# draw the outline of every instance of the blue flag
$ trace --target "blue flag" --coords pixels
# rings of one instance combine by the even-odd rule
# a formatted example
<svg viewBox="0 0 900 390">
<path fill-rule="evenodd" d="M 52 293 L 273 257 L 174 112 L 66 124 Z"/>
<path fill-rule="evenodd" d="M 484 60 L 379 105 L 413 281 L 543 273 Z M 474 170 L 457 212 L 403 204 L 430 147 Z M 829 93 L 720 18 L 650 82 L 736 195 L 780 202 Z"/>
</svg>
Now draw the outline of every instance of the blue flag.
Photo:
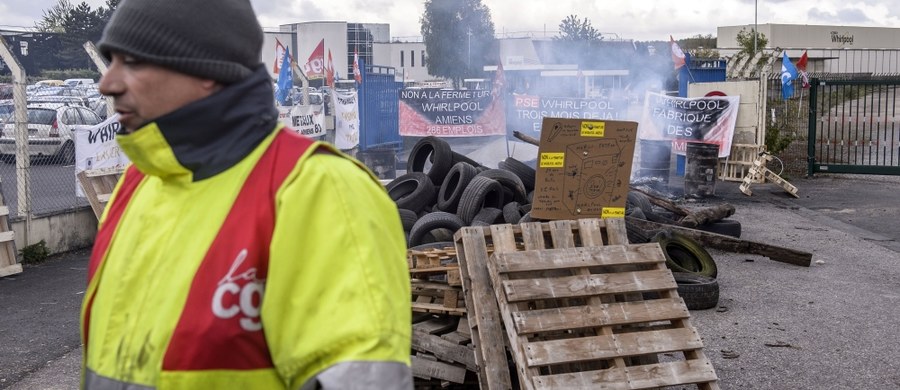
<svg viewBox="0 0 900 390">
<path fill-rule="evenodd" d="M 794 80 L 798 78 L 798 71 L 795 65 L 790 60 L 786 52 L 783 52 L 783 57 L 782 62 L 781 73 L 782 91 L 783 99 L 786 100 L 793 96 L 794 89 L 793 84 Z"/>
<path fill-rule="evenodd" d="M 290 91 L 293 85 L 293 79 L 289 48 L 286 48 L 285 51 L 275 88 L 275 97 L 277 102 L 281 105 L 287 105 L 287 99 L 290 94 Z"/>
</svg>

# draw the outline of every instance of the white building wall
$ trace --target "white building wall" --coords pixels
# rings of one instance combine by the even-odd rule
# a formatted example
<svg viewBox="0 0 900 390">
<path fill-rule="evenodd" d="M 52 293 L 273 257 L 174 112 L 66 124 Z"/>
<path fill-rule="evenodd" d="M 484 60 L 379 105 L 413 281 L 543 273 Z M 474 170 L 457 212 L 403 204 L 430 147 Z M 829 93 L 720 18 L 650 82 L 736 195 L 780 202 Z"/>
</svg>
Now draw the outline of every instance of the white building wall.
<svg viewBox="0 0 900 390">
<path fill-rule="evenodd" d="M 377 64 L 394 67 L 396 76 L 398 81 L 413 82 L 422 82 L 427 80 L 431 80 L 437 78 L 428 74 L 426 62 L 427 58 L 425 46 L 424 42 L 395 42 L 391 43 L 376 43 L 374 46 L 374 56 Z"/>
</svg>

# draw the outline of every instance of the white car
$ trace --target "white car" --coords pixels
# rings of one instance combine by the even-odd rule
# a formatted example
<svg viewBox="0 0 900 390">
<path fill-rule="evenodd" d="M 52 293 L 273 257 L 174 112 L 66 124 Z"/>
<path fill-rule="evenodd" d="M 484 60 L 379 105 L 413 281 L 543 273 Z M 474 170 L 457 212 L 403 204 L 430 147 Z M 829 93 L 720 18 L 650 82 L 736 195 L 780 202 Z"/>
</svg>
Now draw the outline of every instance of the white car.
<svg viewBox="0 0 900 390">
<path fill-rule="evenodd" d="M 53 103 L 28 104 L 27 111 L 28 146 L 30 158 L 55 157 L 54 161 L 64 164 L 75 164 L 75 147 L 72 127 L 78 125 L 96 125 L 101 123 L 101 119 L 94 111 L 82 106 Z M 15 125 L 12 116 L 3 121 L 2 134 L 0 134 L 0 158 L 6 162 L 15 161 L 16 148 L 15 139 Z"/>
</svg>

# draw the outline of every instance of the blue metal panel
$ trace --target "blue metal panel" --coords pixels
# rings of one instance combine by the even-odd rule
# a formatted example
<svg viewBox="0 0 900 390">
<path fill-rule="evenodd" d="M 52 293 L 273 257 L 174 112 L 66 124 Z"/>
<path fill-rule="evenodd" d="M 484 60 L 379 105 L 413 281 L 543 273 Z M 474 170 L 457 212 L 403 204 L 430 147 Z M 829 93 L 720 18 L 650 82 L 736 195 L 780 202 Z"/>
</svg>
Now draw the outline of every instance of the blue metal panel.
<svg viewBox="0 0 900 390">
<path fill-rule="evenodd" d="M 400 150 L 401 140 L 399 133 L 399 91 L 402 87 L 402 82 L 395 82 L 394 68 L 379 66 L 366 66 L 362 58 L 360 60 L 360 69 L 364 69 L 362 77 L 362 82 L 359 87 L 360 135 L 360 151 L 391 149 L 395 151 Z"/>
<path fill-rule="evenodd" d="M 679 75 L 679 97 L 686 97 L 688 85 L 690 83 L 715 82 L 726 81 L 726 61 L 722 59 L 696 59 L 688 57 L 687 65 L 680 70 Z"/>
</svg>

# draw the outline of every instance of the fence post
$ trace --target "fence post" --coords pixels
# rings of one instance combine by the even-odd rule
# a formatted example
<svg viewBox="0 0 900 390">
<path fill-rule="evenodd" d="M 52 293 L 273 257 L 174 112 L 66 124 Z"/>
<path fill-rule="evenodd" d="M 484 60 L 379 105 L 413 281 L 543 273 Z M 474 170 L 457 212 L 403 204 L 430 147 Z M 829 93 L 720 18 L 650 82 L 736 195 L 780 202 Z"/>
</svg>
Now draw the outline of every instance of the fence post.
<svg viewBox="0 0 900 390">
<path fill-rule="evenodd" d="M 101 78 L 108 71 L 108 64 L 92 41 L 86 41 L 83 46 L 85 50 L 101 74 Z M 106 102 L 106 106 L 107 118 L 112 117 L 115 113 L 115 109 L 111 98 L 104 95 L 104 99 Z"/>
<path fill-rule="evenodd" d="M 29 234 L 31 223 L 30 186 L 30 157 L 28 151 L 27 118 L 27 106 L 26 87 L 27 81 L 25 71 L 21 64 L 15 56 L 5 39 L 0 36 L 0 57 L 9 66 L 13 79 L 13 92 L 15 112 L 14 116 L 15 126 L 17 190 L 17 214 L 25 218 L 25 231 L 23 235 L 24 246 L 30 245 Z"/>
<path fill-rule="evenodd" d="M 816 150 L 815 145 L 816 135 L 817 101 L 817 92 L 819 84 L 819 78 L 814 78 L 810 80 L 811 86 L 810 85 L 809 103 L 808 105 L 809 109 L 808 130 L 807 141 L 808 178 L 812 178 L 815 162 L 815 154 Z"/>
</svg>

